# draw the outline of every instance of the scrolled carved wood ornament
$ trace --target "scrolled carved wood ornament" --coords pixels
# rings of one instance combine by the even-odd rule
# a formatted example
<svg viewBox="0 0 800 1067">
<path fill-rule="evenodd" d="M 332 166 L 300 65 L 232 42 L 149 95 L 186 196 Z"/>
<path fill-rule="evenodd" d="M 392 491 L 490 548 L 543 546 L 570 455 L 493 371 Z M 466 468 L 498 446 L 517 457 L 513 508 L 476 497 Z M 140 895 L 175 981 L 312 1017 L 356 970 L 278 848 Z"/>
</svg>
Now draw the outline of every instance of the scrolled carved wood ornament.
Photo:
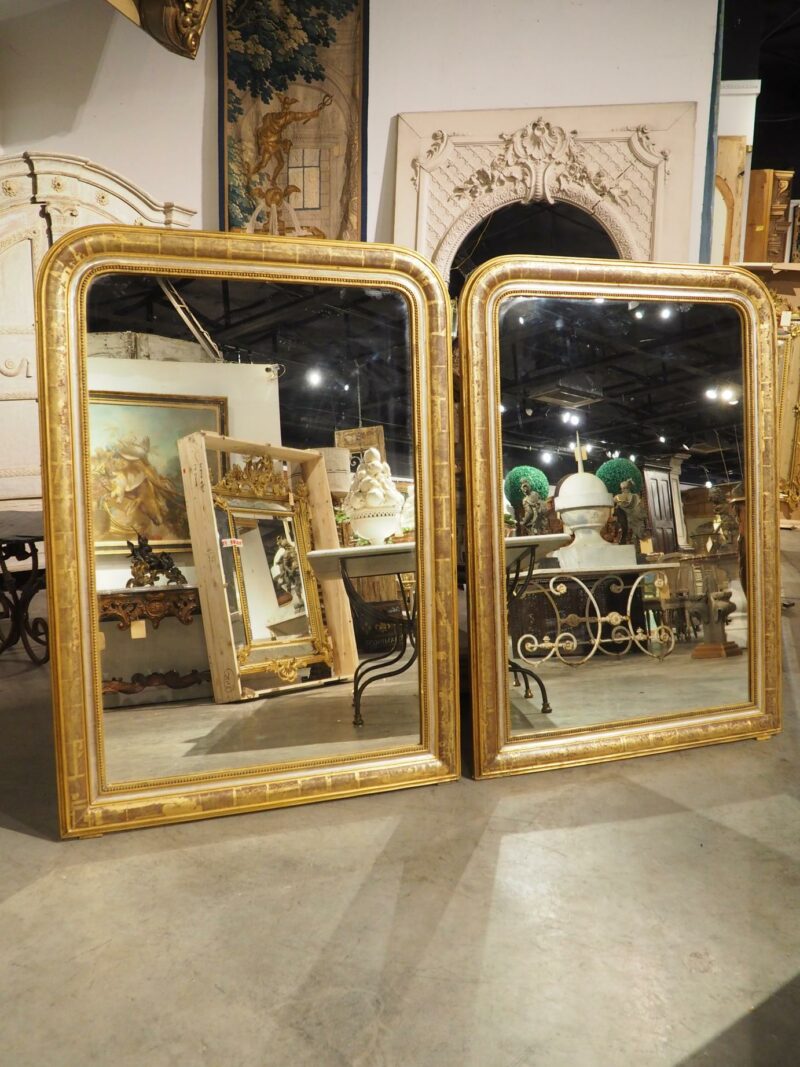
<svg viewBox="0 0 800 1067">
<path fill-rule="evenodd" d="M 165 48 L 176 54 L 192 59 L 196 57 L 205 23 L 213 0 L 107 0 L 110 4 L 139 26 Z"/>
</svg>

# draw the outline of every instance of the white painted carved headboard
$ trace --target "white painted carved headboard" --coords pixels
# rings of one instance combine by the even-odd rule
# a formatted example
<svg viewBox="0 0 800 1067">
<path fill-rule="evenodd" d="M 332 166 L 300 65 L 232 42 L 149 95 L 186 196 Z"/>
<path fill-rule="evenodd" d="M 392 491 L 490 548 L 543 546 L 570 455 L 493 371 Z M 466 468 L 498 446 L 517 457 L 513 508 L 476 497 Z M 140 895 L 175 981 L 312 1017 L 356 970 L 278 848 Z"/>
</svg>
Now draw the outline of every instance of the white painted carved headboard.
<svg viewBox="0 0 800 1067">
<path fill-rule="evenodd" d="M 49 246 L 66 232 L 77 227 L 110 221 L 128 224 L 189 227 L 195 212 L 171 203 L 158 203 L 121 176 L 82 158 L 30 152 L 0 159 L 0 500 L 6 506 L 32 504 L 41 498 L 34 319 L 34 282 L 38 266 Z"/>
</svg>

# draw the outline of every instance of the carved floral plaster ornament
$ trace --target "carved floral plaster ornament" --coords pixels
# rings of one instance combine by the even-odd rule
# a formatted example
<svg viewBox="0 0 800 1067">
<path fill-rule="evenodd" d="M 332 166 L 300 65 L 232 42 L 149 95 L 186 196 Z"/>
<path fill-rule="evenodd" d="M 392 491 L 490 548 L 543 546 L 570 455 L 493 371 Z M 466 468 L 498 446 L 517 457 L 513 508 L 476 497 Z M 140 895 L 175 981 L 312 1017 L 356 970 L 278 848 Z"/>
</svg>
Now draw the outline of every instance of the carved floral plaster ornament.
<svg viewBox="0 0 800 1067">
<path fill-rule="evenodd" d="M 500 134 L 503 146 L 488 168 L 478 168 L 460 185 L 455 187 L 452 195 L 456 198 L 476 198 L 510 183 L 521 202 L 546 201 L 552 205 L 569 184 L 585 186 L 601 198 L 606 197 L 617 203 L 626 203 L 630 195 L 621 173 L 611 179 L 601 170 L 590 170 L 581 147 L 577 141 L 578 130 L 567 132 L 561 127 L 545 121 L 541 116 L 510 134 Z"/>
</svg>

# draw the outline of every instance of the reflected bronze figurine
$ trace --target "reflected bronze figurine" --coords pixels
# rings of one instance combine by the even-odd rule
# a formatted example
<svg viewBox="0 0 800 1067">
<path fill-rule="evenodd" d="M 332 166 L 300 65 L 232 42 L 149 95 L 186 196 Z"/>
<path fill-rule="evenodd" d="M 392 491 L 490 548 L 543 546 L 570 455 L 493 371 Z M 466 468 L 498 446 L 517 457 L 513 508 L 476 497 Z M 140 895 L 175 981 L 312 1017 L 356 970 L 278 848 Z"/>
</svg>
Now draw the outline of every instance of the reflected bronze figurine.
<svg viewBox="0 0 800 1067">
<path fill-rule="evenodd" d="M 187 580 L 175 563 L 171 555 L 167 552 L 155 553 L 149 544 L 148 538 L 138 533 L 137 538 L 138 542 L 136 546 L 130 541 L 126 541 L 129 549 L 130 567 L 132 576 L 126 584 L 126 588 L 133 588 L 143 586 L 155 586 L 161 576 L 165 576 L 168 585 L 187 585 Z"/>
</svg>

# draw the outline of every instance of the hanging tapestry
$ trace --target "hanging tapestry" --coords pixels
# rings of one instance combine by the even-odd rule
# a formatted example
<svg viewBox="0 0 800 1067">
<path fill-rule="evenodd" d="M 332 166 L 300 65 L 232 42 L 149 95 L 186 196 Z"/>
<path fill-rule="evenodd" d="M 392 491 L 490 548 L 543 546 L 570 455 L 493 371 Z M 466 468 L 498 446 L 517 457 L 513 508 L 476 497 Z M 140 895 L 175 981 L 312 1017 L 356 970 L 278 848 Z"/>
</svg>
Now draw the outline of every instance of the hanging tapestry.
<svg viewBox="0 0 800 1067">
<path fill-rule="evenodd" d="M 244 232 L 359 240 L 362 235 L 362 127 L 365 0 L 224 0 L 221 42 L 223 61 L 223 228 Z"/>
</svg>

